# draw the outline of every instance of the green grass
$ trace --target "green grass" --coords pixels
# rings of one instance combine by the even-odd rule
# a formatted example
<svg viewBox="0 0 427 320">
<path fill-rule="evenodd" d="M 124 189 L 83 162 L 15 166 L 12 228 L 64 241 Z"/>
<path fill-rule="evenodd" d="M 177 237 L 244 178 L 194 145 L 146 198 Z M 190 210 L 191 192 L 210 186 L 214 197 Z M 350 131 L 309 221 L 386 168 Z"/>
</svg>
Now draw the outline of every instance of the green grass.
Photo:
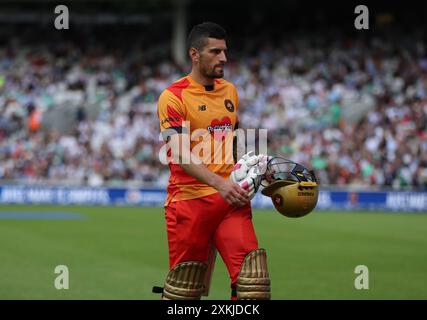
<svg viewBox="0 0 427 320">
<path fill-rule="evenodd" d="M 151 294 L 151 288 L 164 282 L 168 267 L 166 234 L 163 210 L 158 208 L 84 207 L 0 206 L 0 211 L 56 211 L 81 213 L 86 219 L 76 220 L 24 220 L 0 219 L 0 299 L 158 299 L 159 295 Z M 427 215 L 406 213 L 377 213 L 355 212 L 348 213 L 316 212 L 299 219 L 291 219 L 280 216 L 277 212 L 255 210 L 253 219 L 260 246 L 266 248 L 272 285 L 272 299 L 427 299 Z M 229 279 L 224 265 L 219 256 L 209 299 L 229 299 Z M 354 270 L 357 265 L 366 265 L 369 269 L 369 290 L 355 290 L 354 285 L 355 275 Z M 57 265 L 66 265 L 69 269 L 69 290 L 56 290 L 53 283 L 58 275 L 53 271 Z"/>
</svg>

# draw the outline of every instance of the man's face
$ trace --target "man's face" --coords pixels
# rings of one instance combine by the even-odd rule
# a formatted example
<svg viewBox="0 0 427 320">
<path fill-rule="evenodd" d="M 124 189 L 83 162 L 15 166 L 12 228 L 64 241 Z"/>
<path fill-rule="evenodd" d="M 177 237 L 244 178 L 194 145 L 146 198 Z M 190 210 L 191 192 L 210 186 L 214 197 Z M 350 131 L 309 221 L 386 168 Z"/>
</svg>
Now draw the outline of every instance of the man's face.
<svg viewBox="0 0 427 320">
<path fill-rule="evenodd" d="M 209 78 L 222 78 L 224 75 L 224 66 L 227 61 L 226 54 L 227 47 L 226 46 L 225 40 L 223 40 L 212 38 L 208 38 L 207 43 L 199 53 L 199 57 L 198 64 L 199 70 L 202 75 Z"/>
</svg>

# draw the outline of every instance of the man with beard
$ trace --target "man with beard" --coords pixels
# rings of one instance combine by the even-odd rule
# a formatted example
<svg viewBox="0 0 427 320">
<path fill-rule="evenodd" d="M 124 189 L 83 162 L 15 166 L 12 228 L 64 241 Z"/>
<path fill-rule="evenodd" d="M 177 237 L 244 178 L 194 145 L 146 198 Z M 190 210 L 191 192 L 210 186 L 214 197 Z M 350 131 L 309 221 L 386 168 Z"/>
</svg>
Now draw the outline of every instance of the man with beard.
<svg viewBox="0 0 427 320">
<path fill-rule="evenodd" d="M 168 185 L 165 212 L 169 251 L 169 272 L 162 290 L 164 299 L 200 299 L 203 294 L 207 296 L 217 250 L 226 264 L 231 280 L 231 299 L 270 299 L 270 282 L 267 267 L 265 250 L 258 248 L 258 241 L 253 227 L 250 200 L 254 196 L 253 178 L 243 179 L 251 167 L 257 165 L 261 158 L 267 156 L 247 154 L 235 165 L 233 159 L 233 133 L 238 127 L 238 94 L 234 85 L 223 79 L 226 61 L 226 31 L 220 26 L 210 21 L 194 26 L 188 37 L 188 52 L 192 62 L 192 70 L 188 75 L 175 82 L 162 93 L 158 102 L 158 114 L 162 136 L 168 146 L 168 161 L 171 174 Z"/>
</svg>

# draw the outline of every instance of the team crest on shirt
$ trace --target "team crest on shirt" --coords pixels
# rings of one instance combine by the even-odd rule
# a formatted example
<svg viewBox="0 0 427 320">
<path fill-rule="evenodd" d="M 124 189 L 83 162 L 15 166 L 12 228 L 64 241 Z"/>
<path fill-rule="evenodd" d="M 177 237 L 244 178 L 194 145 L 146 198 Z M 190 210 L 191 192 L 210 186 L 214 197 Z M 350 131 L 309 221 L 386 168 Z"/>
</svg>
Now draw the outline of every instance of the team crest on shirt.
<svg viewBox="0 0 427 320">
<path fill-rule="evenodd" d="M 231 100 L 227 99 L 225 99 L 224 102 L 225 108 L 230 112 L 234 112 L 234 106 Z"/>
</svg>

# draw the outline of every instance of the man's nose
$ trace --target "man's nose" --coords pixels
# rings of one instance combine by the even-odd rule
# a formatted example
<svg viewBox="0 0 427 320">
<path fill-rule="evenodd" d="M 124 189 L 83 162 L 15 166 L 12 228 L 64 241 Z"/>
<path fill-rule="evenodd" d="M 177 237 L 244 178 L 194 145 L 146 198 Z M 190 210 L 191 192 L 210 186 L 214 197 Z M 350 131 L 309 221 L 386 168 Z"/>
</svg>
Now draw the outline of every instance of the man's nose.
<svg viewBox="0 0 427 320">
<path fill-rule="evenodd" d="M 223 50 L 220 55 L 220 61 L 221 63 L 225 63 L 227 62 L 227 58 L 225 53 Z"/>
</svg>

